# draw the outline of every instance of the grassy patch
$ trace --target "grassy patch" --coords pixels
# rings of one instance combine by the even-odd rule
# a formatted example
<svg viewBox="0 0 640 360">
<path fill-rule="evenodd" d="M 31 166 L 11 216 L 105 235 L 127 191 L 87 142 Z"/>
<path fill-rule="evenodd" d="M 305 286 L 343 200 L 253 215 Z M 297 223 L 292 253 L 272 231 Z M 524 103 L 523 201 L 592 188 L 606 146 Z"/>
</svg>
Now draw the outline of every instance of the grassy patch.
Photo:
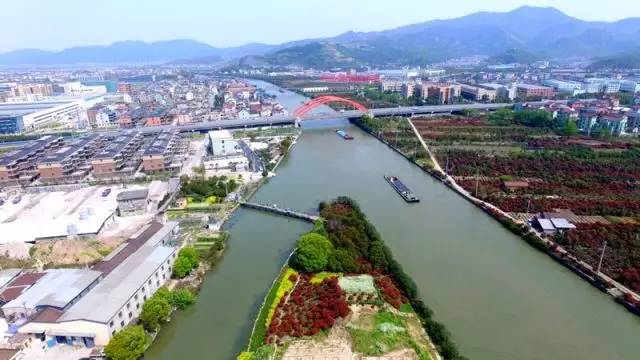
<svg viewBox="0 0 640 360">
<path fill-rule="evenodd" d="M 366 356 L 380 356 L 392 351 L 405 348 L 411 348 L 415 350 L 420 359 L 430 359 L 428 354 L 411 336 L 407 328 L 405 320 L 400 316 L 387 311 L 380 311 L 374 315 L 374 325 L 373 330 L 365 329 L 353 326 L 346 326 L 352 338 L 352 346 L 355 351 Z"/>
</svg>

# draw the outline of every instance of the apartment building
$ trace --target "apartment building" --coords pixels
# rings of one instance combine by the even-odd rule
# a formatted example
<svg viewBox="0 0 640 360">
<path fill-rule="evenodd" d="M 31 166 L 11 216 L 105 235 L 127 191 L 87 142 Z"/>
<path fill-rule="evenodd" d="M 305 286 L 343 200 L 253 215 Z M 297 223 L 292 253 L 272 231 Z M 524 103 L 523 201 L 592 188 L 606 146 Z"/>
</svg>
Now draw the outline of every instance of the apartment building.
<svg viewBox="0 0 640 360">
<path fill-rule="evenodd" d="M 524 100 L 541 98 L 542 99 L 546 99 L 553 98 L 555 94 L 555 90 L 551 87 L 542 86 L 529 84 L 516 84 L 517 96 L 518 98 Z"/>
<path fill-rule="evenodd" d="M 383 92 L 390 92 L 399 93 L 402 91 L 403 83 L 402 81 L 392 80 L 384 80 L 380 82 L 379 86 L 379 90 Z"/>
<path fill-rule="evenodd" d="M 91 165 L 88 161 L 102 144 L 102 138 L 98 135 L 88 135 L 63 146 L 53 152 L 50 152 L 38 160 L 37 169 L 41 181 L 60 180 L 64 178 L 66 180 L 76 180 L 86 176 L 91 169 Z"/>
<path fill-rule="evenodd" d="M 143 151 L 141 158 L 142 162 L 141 167 L 142 171 L 149 173 L 161 171 L 172 170 L 176 168 L 172 163 L 178 144 L 179 134 L 175 131 L 163 131 L 149 141 Z"/>
<path fill-rule="evenodd" d="M 428 83 L 418 85 L 417 90 L 417 95 L 425 99 L 432 99 L 434 103 L 441 104 L 449 104 L 453 103 L 455 99 L 461 96 L 461 85 L 455 84 L 446 84 Z"/>
<path fill-rule="evenodd" d="M 143 136 L 139 133 L 134 131 L 130 131 L 118 135 L 105 138 L 105 145 L 90 161 L 93 175 L 98 177 L 120 175 L 133 174 L 139 165 L 140 160 L 136 155 L 137 150 L 140 148 L 143 142 Z"/>
<path fill-rule="evenodd" d="M 44 156 L 45 152 L 54 151 L 62 146 L 64 142 L 61 137 L 49 136 L 45 136 L 39 139 L 31 141 L 24 145 L 20 149 L 0 155 L 0 183 L 8 183 L 29 182 L 38 176 L 37 168 L 37 161 Z"/>
<path fill-rule="evenodd" d="M 497 97 L 497 90 L 493 88 L 480 85 L 474 85 L 463 84 L 461 87 L 461 96 L 467 99 L 475 101 L 483 101 L 487 102 L 494 101 Z"/>
</svg>

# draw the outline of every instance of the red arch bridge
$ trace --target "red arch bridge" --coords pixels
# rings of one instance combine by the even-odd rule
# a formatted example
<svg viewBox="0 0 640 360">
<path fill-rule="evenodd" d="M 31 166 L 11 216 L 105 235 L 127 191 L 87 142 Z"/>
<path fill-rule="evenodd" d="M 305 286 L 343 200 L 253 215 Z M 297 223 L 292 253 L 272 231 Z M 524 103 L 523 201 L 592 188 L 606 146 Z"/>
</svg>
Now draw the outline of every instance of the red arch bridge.
<svg viewBox="0 0 640 360">
<path fill-rule="evenodd" d="M 341 103 L 352 107 L 364 113 L 368 113 L 369 111 L 365 106 L 355 101 L 348 99 L 336 96 L 330 95 L 325 96 L 321 96 L 314 98 L 310 101 L 306 103 L 294 111 L 293 115 L 297 118 L 301 118 L 314 109 L 321 106 L 326 105 L 330 103 Z"/>
</svg>

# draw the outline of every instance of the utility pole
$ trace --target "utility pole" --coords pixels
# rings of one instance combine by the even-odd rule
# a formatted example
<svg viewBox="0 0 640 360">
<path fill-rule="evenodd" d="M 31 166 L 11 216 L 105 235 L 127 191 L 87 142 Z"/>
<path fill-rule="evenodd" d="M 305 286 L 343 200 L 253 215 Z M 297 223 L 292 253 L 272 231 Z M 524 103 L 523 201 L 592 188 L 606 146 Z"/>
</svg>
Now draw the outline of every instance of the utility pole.
<svg viewBox="0 0 640 360">
<path fill-rule="evenodd" d="M 447 155 L 445 167 L 445 175 L 448 176 L 449 162 L 449 152 L 447 152 Z"/>
<path fill-rule="evenodd" d="M 527 208 L 526 213 L 529 213 L 531 201 L 530 197 L 527 202 Z"/>
<path fill-rule="evenodd" d="M 607 242 L 608 241 L 604 240 L 602 252 L 599 261 L 598 266 L 596 272 L 598 274 L 600 274 L 601 267 L 604 257 L 605 251 L 607 246 Z"/>
<path fill-rule="evenodd" d="M 477 172 L 476 177 L 475 192 L 475 196 L 477 199 L 478 195 L 479 181 L 479 176 Z"/>
</svg>

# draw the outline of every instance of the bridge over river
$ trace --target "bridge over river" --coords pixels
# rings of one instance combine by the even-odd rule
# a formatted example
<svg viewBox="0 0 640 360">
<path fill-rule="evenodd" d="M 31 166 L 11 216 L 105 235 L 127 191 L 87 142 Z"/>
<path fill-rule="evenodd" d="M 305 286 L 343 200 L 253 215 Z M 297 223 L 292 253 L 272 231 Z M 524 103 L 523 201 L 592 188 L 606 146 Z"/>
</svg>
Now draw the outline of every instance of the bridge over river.
<svg viewBox="0 0 640 360">
<path fill-rule="evenodd" d="M 268 212 L 302 220 L 307 221 L 313 223 L 319 219 L 319 216 L 297 211 L 287 208 L 281 208 L 276 205 L 268 205 L 262 204 L 243 201 L 240 201 L 239 204 L 244 207 Z"/>
</svg>

